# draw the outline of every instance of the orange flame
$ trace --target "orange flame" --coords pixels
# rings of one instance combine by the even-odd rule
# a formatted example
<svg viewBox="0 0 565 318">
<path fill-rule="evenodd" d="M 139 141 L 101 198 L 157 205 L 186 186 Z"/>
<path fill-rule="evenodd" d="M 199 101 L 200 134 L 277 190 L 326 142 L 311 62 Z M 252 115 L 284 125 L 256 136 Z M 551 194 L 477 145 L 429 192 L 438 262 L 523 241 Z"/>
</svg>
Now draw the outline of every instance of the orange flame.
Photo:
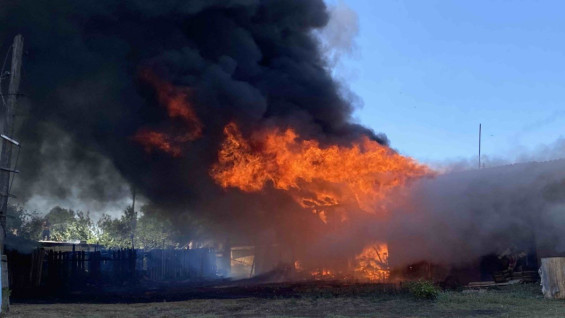
<svg viewBox="0 0 565 318">
<path fill-rule="evenodd" d="M 145 151 L 149 153 L 154 149 L 157 149 L 173 156 L 173 157 L 177 157 L 181 155 L 181 148 L 173 143 L 170 139 L 169 135 L 159 132 L 145 129 L 140 129 L 133 138 L 133 139 L 143 145 Z"/>
<path fill-rule="evenodd" d="M 356 265 L 354 271 L 359 274 L 363 278 L 372 281 L 380 281 L 378 282 L 386 281 L 390 275 L 390 271 L 388 261 L 388 245 L 380 243 L 375 243 L 365 247 L 362 252 L 355 257 Z"/>
<path fill-rule="evenodd" d="M 310 272 L 310 275 L 316 280 L 321 280 L 332 279 L 336 277 L 335 273 L 329 269 L 323 268 L 321 268 Z"/>
<path fill-rule="evenodd" d="M 281 130 L 277 128 L 257 132 L 248 139 L 244 138 L 235 123 L 230 123 L 224 128 L 225 138 L 218 155 L 218 161 L 212 168 L 210 172 L 214 180 L 224 188 L 234 187 L 246 192 L 260 191 L 269 183 L 275 188 L 288 191 L 302 207 L 311 209 L 315 213 L 326 223 L 330 217 L 328 209 L 346 205 L 355 207 L 366 212 L 375 213 L 379 202 L 393 189 L 404 184 L 410 180 L 430 174 L 431 170 L 409 158 L 400 155 L 389 148 L 364 136 L 348 147 L 337 145 L 322 147 L 317 140 L 304 140 L 292 129 Z M 341 217 L 341 221 L 348 218 Z"/>
<path fill-rule="evenodd" d="M 159 103 L 166 108 L 169 118 L 178 119 L 183 123 L 181 134 L 173 134 L 146 129 L 142 129 L 137 132 L 133 138 L 137 142 L 141 144 L 146 152 L 150 152 L 156 149 L 177 157 L 182 154 L 182 146 L 186 143 L 198 139 L 202 134 L 203 126 L 189 102 L 190 89 L 186 87 L 177 87 L 168 82 L 162 80 L 150 71 L 146 70 L 141 72 L 140 77 L 145 81 L 153 86 L 157 94 Z"/>
<path fill-rule="evenodd" d="M 175 86 L 168 82 L 164 81 L 158 77 L 151 71 L 146 70 L 141 72 L 140 77 L 155 88 L 158 98 L 160 104 L 165 106 L 170 118 L 178 118 L 185 122 L 189 127 L 188 131 L 194 139 L 201 136 L 203 126 L 188 101 L 190 90 L 188 87 L 181 87 Z"/>
</svg>

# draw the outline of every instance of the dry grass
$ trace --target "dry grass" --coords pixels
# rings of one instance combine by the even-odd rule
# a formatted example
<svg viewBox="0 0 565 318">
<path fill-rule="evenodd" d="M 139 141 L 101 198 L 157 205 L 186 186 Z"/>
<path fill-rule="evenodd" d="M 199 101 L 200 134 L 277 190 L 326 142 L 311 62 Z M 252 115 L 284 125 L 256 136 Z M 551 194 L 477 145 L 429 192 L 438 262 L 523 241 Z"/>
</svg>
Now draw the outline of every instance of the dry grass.
<svg viewBox="0 0 565 318">
<path fill-rule="evenodd" d="M 132 317 L 565 317 L 565 302 L 547 300 L 543 298 L 537 285 L 520 285 L 478 293 L 442 292 L 436 301 L 425 301 L 417 300 L 405 294 L 392 294 L 375 292 L 374 294 L 336 293 L 331 291 L 298 293 L 292 297 L 280 298 L 201 299 L 173 302 L 161 302 L 130 304 L 14 304 L 7 317 L 117 317 L 121 318 Z"/>
</svg>

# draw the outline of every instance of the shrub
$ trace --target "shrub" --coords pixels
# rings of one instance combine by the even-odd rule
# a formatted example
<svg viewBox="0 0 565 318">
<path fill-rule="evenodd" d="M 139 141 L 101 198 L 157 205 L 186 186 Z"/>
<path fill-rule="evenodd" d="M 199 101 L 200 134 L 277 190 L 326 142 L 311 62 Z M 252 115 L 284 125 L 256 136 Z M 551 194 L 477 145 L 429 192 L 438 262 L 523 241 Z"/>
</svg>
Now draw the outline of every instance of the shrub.
<svg viewBox="0 0 565 318">
<path fill-rule="evenodd" d="M 406 286 L 410 294 L 419 299 L 433 300 L 437 298 L 439 294 L 439 290 L 432 282 L 428 281 L 421 280 L 419 281 L 407 282 Z"/>
</svg>

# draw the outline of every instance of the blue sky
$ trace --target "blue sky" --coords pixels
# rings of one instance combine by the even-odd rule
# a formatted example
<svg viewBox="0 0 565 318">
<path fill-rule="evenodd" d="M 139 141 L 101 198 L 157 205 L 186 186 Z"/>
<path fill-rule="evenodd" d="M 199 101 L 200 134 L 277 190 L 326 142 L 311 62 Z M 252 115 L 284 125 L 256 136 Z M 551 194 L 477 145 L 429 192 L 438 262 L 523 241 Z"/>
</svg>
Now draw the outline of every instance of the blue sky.
<svg viewBox="0 0 565 318">
<path fill-rule="evenodd" d="M 341 59 L 348 85 L 363 101 L 364 106 L 354 114 L 358 121 L 389 137 L 392 147 L 405 154 L 425 162 L 473 158 L 477 151 L 478 124 L 483 124 L 483 153 L 488 156 L 511 159 L 521 152 L 530 150 L 542 144 L 550 144 L 565 134 L 565 1 L 460 1 L 344 0 L 345 4 L 358 14 L 359 28 L 354 55 Z"/>
</svg>

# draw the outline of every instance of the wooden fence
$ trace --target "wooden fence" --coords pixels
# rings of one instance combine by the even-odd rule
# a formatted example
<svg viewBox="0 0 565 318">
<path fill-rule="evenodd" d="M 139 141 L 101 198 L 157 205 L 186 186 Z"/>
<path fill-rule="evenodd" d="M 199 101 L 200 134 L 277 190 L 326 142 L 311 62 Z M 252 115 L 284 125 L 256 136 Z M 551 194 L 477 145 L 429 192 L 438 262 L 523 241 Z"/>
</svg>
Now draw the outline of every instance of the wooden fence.
<svg viewBox="0 0 565 318">
<path fill-rule="evenodd" d="M 29 293 L 30 291 L 43 289 L 55 292 L 65 292 L 87 288 L 114 285 L 134 284 L 143 280 L 148 281 L 176 281 L 212 279 L 216 277 L 216 258 L 214 249 L 172 250 L 153 250 L 149 251 L 125 249 L 121 250 L 64 252 L 48 251 L 39 247 L 30 254 L 23 254 L 13 251 L 8 251 L 9 273 L 10 287 L 15 295 Z"/>
<path fill-rule="evenodd" d="M 216 252 L 212 249 L 202 248 L 204 249 L 180 250 L 153 250 L 146 253 L 144 257 L 144 265 L 143 269 L 146 274 L 148 279 L 157 281 L 182 280 L 196 280 L 216 277 Z"/>
</svg>

